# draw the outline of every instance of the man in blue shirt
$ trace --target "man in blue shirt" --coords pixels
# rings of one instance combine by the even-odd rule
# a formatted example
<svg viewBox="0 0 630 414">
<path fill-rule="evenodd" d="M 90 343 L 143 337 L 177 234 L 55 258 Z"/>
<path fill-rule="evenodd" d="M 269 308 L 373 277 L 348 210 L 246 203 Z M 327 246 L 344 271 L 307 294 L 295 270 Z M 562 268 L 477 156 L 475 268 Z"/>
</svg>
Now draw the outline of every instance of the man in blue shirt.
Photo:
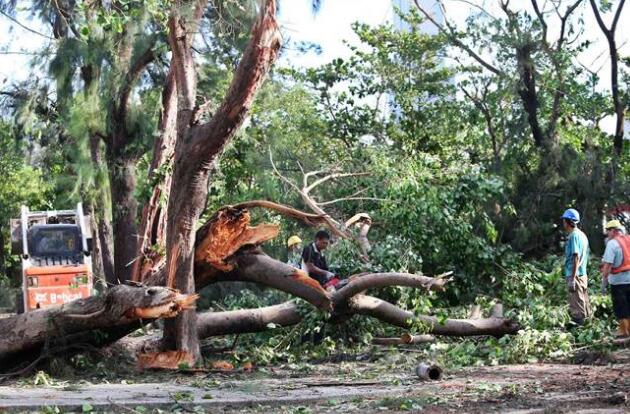
<svg viewBox="0 0 630 414">
<path fill-rule="evenodd" d="M 580 221 L 580 216 L 577 210 L 573 209 L 567 209 L 562 216 L 564 230 L 568 235 L 565 247 L 565 258 L 564 273 L 566 280 L 568 291 L 569 312 L 573 322 L 578 325 L 582 325 L 586 319 L 591 317 L 592 312 L 588 292 L 587 266 L 589 251 L 589 245 L 587 237 L 577 226 Z"/>
</svg>

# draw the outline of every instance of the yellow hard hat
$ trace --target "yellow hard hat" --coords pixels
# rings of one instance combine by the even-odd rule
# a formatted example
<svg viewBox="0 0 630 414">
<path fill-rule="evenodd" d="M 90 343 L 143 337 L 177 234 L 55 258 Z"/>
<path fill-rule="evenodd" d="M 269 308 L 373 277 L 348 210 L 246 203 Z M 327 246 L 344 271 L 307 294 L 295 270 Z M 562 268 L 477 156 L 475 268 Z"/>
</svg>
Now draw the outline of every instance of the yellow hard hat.
<svg viewBox="0 0 630 414">
<path fill-rule="evenodd" d="M 294 235 L 290 237 L 287 242 L 287 247 L 290 247 L 294 245 L 302 243 L 302 242 L 301 238 L 296 235 Z"/>
<path fill-rule="evenodd" d="M 623 225 L 621 224 L 619 220 L 615 219 L 607 222 L 605 226 L 605 230 L 618 229 L 623 229 Z"/>
</svg>

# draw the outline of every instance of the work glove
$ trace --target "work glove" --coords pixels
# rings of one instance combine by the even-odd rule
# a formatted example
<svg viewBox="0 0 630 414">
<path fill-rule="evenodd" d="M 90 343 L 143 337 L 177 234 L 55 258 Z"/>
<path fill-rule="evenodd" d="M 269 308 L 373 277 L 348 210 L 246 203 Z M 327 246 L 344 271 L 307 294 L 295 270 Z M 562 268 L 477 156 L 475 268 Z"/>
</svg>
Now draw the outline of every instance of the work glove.
<svg viewBox="0 0 630 414">
<path fill-rule="evenodd" d="M 567 277 L 567 282 L 568 290 L 571 292 L 575 292 L 576 290 L 576 282 L 574 277 L 569 277 L 568 279 Z"/>
<path fill-rule="evenodd" d="M 335 274 L 331 272 L 327 272 L 326 275 L 326 280 L 328 281 L 334 278 L 335 276 Z"/>
<path fill-rule="evenodd" d="M 608 279 L 606 278 L 602 278 L 601 285 L 601 293 L 602 295 L 606 295 L 607 293 Z"/>
</svg>

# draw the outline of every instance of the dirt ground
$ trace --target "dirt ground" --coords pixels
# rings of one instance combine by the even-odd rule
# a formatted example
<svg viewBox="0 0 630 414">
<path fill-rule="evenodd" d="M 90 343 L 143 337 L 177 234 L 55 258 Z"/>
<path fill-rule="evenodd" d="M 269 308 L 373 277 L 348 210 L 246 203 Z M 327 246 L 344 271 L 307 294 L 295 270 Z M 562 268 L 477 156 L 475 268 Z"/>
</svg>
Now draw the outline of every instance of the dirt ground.
<svg viewBox="0 0 630 414">
<path fill-rule="evenodd" d="M 534 364 L 468 368 L 446 372 L 442 380 L 429 382 L 418 380 L 411 367 L 382 362 L 347 362 L 304 365 L 299 364 L 260 368 L 250 372 L 175 374 L 171 373 L 139 374 L 126 379 L 90 381 L 86 379 L 50 380 L 15 380 L 0 387 L 0 412 L 119 412 L 152 413 L 166 412 L 257 413 L 375 413 L 379 412 L 468 413 L 504 412 L 509 413 L 615 413 L 630 412 L 628 397 L 630 390 L 630 351 L 623 350 L 604 360 L 590 354 L 582 357 L 589 364 Z"/>
</svg>

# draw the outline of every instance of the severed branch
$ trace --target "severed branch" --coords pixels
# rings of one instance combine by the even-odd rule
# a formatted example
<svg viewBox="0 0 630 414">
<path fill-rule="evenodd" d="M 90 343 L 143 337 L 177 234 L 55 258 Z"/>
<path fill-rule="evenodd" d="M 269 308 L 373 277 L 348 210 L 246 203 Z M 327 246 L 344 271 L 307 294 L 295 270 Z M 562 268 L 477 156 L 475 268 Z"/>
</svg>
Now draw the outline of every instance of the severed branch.
<svg viewBox="0 0 630 414">
<path fill-rule="evenodd" d="M 407 334 L 400 338 L 400 342 L 409 343 L 417 343 L 430 340 L 429 335 L 458 336 L 482 336 L 489 335 L 498 337 L 517 333 L 520 327 L 517 323 L 509 319 L 501 318 L 490 318 L 473 320 L 467 319 L 447 319 L 439 322 L 437 316 L 415 315 L 383 300 L 370 296 L 358 295 L 352 299 L 353 305 L 348 311 L 350 315 L 357 314 L 366 315 L 400 327 L 409 328 L 412 324 L 420 322 L 426 325 L 426 334 L 414 336 Z M 277 305 L 254 309 L 219 312 L 204 312 L 199 314 L 197 327 L 200 339 L 236 333 L 262 332 L 273 326 L 284 327 L 300 323 L 303 319 L 303 314 L 299 313 L 298 305 L 292 301 Z M 336 321 L 332 318 L 329 322 Z"/>
<path fill-rule="evenodd" d="M 354 312 L 376 318 L 392 325 L 408 328 L 415 323 L 420 323 L 426 325 L 428 333 L 437 335 L 458 336 L 470 336 L 489 335 L 499 337 L 508 334 L 516 334 L 521 326 L 516 322 L 508 319 L 491 317 L 491 318 L 471 320 L 467 319 L 449 319 L 442 321 L 434 316 L 415 315 L 411 312 L 403 310 L 393 304 L 377 298 L 363 295 L 356 295 L 351 300 L 351 307 Z"/>
<path fill-rule="evenodd" d="M 389 338 L 374 338 L 372 343 L 378 345 L 400 345 L 415 344 L 430 343 L 435 342 L 436 338 L 432 335 L 412 335 L 408 333 L 404 333 L 401 337 Z"/>
<path fill-rule="evenodd" d="M 348 300 L 352 297 L 360 293 L 369 289 L 380 288 L 391 286 L 398 286 L 419 287 L 427 290 L 444 291 L 446 284 L 453 279 L 447 278 L 452 272 L 447 273 L 441 277 L 433 278 L 415 274 L 390 272 L 391 273 L 379 273 L 365 274 L 358 276 L 351 276 L 348 284 L 333 294 L 332 298 L 333 304 L 339 304 Z"/>
<path fill-rule="evenodd" d="M 345 223 L 346 224 L 332 218 L 322 207 L 342 201 L 357 200 L 382 200 L 372 197 L 358 197 L 366 190 L 360 190 L 349 197 L 345 197 L 326 202 L 317 202 L 310 193 L 318 186 L 330 180 L 341 178 L 366 176 L 371 174 L 366 172 L 352 173 L 330 172 L 322 170 L 306 172 L 298 162 L 298 166 L 302 173 L 302 186 L 301 188 L 286 177 L 282 175 L 274 163 L 273 156 L 270 149 L 269 156 L 271 165 L 276 175 L 283 181 L 299 193 L 303 201 L 312 211 L 321 216 L 326 223 L 327 227 L 331 228 L 336 235 L 348 239 L 353 238 L 361 248 L 361 260 L 368 261 L 368 254 L 371 248 L 367 235 L 370 229 L 372 220 L 366 213 L 359 213 Z M 359 229 L 359 234 L 356 238 L 347 230 L 354 223 Z M 311 178 L 320 176 L 326 174 L 322 177 L 320 177 L 309 183 Z M 361 218 L 358 221 L 354 218 Z"/>
<path fill-rule="evenodd" d="M 236 204 L 230 207 L 238 209 L 263 208 L 277 212 L 285 216 L 299 220 L 308 225 L 311 226 L 323 225 L 327 227 L 335 234 L 340 237 L 345 238 L 347 237 L 346 233 L 341 231 L 328 220 L 325 215 L 316 214 L 304 212 L 285 205 L 280 204 L 265 200 L 254 200 Z"/>
</svg>

